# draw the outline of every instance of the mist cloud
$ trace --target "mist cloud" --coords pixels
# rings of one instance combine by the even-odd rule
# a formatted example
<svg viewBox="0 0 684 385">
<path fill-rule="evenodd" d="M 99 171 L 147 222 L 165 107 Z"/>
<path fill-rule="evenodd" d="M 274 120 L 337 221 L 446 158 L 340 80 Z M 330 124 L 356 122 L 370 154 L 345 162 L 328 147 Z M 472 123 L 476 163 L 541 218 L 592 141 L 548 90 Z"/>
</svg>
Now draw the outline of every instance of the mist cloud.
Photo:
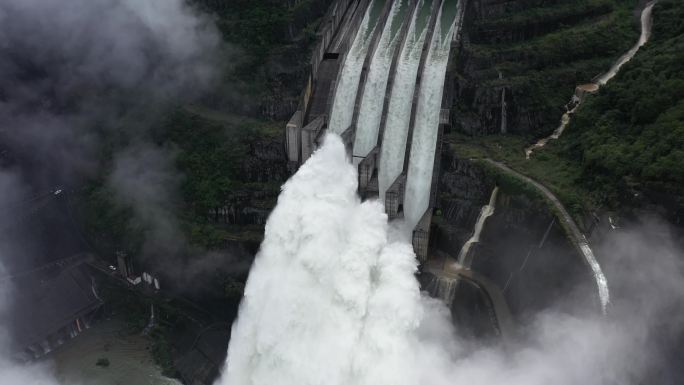
<svg viewBox="0 0 684 385">
<path fill-rule="evenodd" d="M 674 384 L 681 379 L 677 351 L 681 351 L 684 283 L 683 258 L 665 224 L 651 221 L 612 233 L 596 247 L 604 265 L 614 299 L 606 317 L 575 295 L 557 299 L 553 307 L 538 313 L 528 325 L 520 325 L 520 335 L 505 346 L 472 340 L 453 327 L 446 307 L 421 293 L 414 275 L 417 263 L 410 244 L 394 232 L 378 202 L 361 202 L 356 194 L 357 177 L 339 137 L 331 136 L 286 185 L 266 226 L 266 235 L 247 282 L 243 303 L 233 331 L 223 378 L 216 384 L 244 385 L 289 384 L 362 385 L 447 385 L 460 384 L 477 385 L 508 384 L 512 385 L 579 384 L 605 385 L 652 383 Z"/>
<path fill-rule="evenodd" d="M 25 197 L 26 189 L 24 184 L 15 173 L 0 170 L 0 212 L 2 213 L 0 221 L 0 385 L 14 385 L 18 384 L 41 385 L 56 385 L 49 368 L 44 365 L 17 365 L 12 359 L 13 353 L 12 349 L 13 343 L 9 326 L 11 318 L 10 314 L 12 306 L 14 288 L 11 281 L 3 278 L 11 274 L 5 264 L 14 253 L 17 246 L 13 244 L 9 238 L 5 236 L 6 232 L 6 226 L 12 226 L 11 221 L 21 214 L 17 209 L 17 203 L 22 201 Z"/>
<path fill-rule="evenodd" d="M 7 0 L 0 5 L 0 143 L 37 164 L 31 172 L 31 178 L 45 183 L 67 183 L 70 177 L 97 170 L 95 160 L 103 133 L 117 133 L 119 139 L 143 136 L 150 123 L 159 118 L 159 105 L 164 102 L 188 102 L 201 95 L 217 76 L 217 54 L 221 48 L 219 37 L 212 20 L 193 11 L 181 0 Z"/>
<path fill-rule="evenodd" d="M 195 101 L 210 90 L 219 75 L 219 59 L 227 47 L 221 40 L 212 18 L 193 9 L 183 0 L 10 0 L 0 3 L 0 152 L 15 165 L 14 170 L 37 193 L 58 189 L 72 190 L 80 186 L 85 178 L 98 177 L 109 168 L 113 174 L 106 178 L 120 204 L 132 206 L 137 220 L 147 228 L 146 250 L 162 254 L 185 244 L 174 210 L 178 208 L 178 181 L 183 178 L 175 168 L 175 151 L 151 142 L 150 129 L 164 119 L 170 107 Z M 101 164 L 103 151 L 114 151 L 112 167 Z"/>
<path fill-rule="evenodd" d="M 31 198 L 60 189 L 71 191 L 81 186 L 85 178 L 100 176 L 102 151 L 114 151 L 111 181 L 121 204 L 132 206 L 140 221 L 150 225 L 152 240 L 178 231 L 176 219 L 166 209 L 173 205 L 178 181 L 182 177 L 174 168 L 174 151 L 151 144 L 148 129 L 164 116 L 167 107 L 197 100 L 211 87 L 218 76 L 218 59 L 224 47 L 212 19 L 195 11 L 184 0 L 5 0 L 0 3 L 0 211 L 0 229 L 15 228 L 18 220 L 27 215 L 40 215 L 40 211 L 28 213 Z M 55 384 L 48 367 L 16 364 L 11 360 L 9 327 L 6 316 L 13 298 L 10 285 L 2 283 L 0 291 L 0 384 Z M 6 276 L 20 250 L 27 252 L 27 246 L 4 231 L 0 234 L 0 276 Z M 167 221 L 172 230 L 162 227 Z M 168 237 L 159 241 L 170 242 Z"/>
</svg>

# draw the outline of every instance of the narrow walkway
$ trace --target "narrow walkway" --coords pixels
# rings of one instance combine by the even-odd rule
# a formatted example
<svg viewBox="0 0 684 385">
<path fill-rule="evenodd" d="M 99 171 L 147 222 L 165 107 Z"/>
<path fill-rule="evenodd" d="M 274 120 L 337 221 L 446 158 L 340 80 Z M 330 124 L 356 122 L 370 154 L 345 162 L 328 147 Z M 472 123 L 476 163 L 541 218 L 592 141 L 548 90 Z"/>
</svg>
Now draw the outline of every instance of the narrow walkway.
<svg viewBox="0 0 684 385">
<path fill-rule="evenodd" d="M 557 211 L 557 215 L 562 226 L 571 238 L 576 249 L 583 257 L 585 262 L 591 269 L 597 286 L 599 298 L 604 314 L 610 301 L 608 285 L 604 274 L 590 247 L 586 238 L 558 198 L 545 186 L 531 178 L 515 170 L 500 162 L 487 158 L 483 158 L 482 160 L 511 175 L 518 177 L 536 188 L 551 202 Z"/>
</svg>

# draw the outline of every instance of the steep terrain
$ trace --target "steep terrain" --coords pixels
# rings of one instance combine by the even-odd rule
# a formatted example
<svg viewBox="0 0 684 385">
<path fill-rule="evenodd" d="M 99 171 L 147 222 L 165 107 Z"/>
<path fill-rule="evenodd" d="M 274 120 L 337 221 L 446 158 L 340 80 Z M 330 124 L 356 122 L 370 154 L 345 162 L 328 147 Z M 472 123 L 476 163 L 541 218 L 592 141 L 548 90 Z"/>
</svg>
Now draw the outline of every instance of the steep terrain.
<svg viewBox="0 0 684 385">
<path fill-rule="evenodd" d="M 564 105 L 570 98 L 576 85 L 587 82 L 610 67 L 611 63 L 632 45 L 638 35 L 637 26 L 632 16 L 636 4 L 635 0 L 580 0 L 571 2 L 531 0 L 504 1 L 496 0 L 474 0 L 469 2 L 466 13 L 462 43 L 457 62 L 458 76 L 453 84 L 456 94 L 452 116 L 459 130 L 474 135 L 486 135 L 505 131 L 533 138 L 550 133 L 558 123 Z"/>
<path fill-rule="evenodd" d="M 623 69 L 621 73 L 598 94 L 588 99 L 569 126 L 568 136 L 560 145 L 562 153 L 578 164 L 581 171 L 580 179 L 587 188 L 599 194 L 612 209 L 618 209 L 622 206 L 633 206 L 642 207 L 657 204 L 671 221 L 682 225 L 684 217 L 684 3 L 668 0 L 659 2 L 654 8 L 654 23 L 652 39 Z"/>
</svg>

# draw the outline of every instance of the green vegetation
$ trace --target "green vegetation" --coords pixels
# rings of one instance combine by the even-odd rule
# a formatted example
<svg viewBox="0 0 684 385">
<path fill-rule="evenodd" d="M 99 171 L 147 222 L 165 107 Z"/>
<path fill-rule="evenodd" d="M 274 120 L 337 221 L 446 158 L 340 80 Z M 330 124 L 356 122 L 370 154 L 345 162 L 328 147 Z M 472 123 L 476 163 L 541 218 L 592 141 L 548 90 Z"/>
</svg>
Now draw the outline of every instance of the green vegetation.
<svg viewBox="0 0 684 385">
<path fill-rule="evenodd" d="M 269 50 L 280 48 L 289 43 L 294 36 L 290 36 L 292 29 L 288 28 L 293 23 L 297 28 L 293 30 L 305 32 L 299 37 L 308 39 L 312 38 L 310 32 L 320 20 L 315 8 L 326 7 L 326 3 L 319 0 L 302 0 L 291 6 L 291 2 L 279 0 L 263 0 L 259 1 L 243 0 L 230 1 L 194 0 L 200 5 L 219 16 L 219 27 L 223 35 L 224 40 L 235 43 L 254 55 L 262 57 L 268 54 Z"/>
<path fill-rule="evenodd" d="M 95 365 L 104 368 L 106 368 L 110 366 L 110 362 L 109 359 L 105 358 L 100 358 L 97 360 Z"/>
<path fill-rule="evenodd" d="M 503 170 L 483 160 L 477 161 L 489 175 L 494 177 L 497 185 L 509 196 L 524 196 L 531 202 L 530 209 L 537 207 L 543 207 L 555 216 L 563 230 L 567 239 L 571 244 L 575 245 L 577 240 L 572 237 L 573 232 L 556 205 L 538 188 L 527 181 L 517 176 Z M 580 212 L 578 208 L 574 213 L 576 223 L 581 226 L 582 222 L 579 217 Z M 569 211 L 572 216 L 573 212 Z M 544 205 L 536 205 L 540 203 Z"/>
<path fill-rule="evenodd" d="M 607 86 L 601 89 L 600 93 L 589 98 L 572 121 L 563 140 L 563 153 L 580 167 L 582 180 L 587 188 L 601 195 L 603 203 L 614 205 L 627 203 L 637 194 L 645 194 L 669 207 L 681 210 L 684 205 L 684 107 L 684 2 L 668 0 L 657 4 L 654 9 L 654 25 L 652 38 Z"/>
<path fill-rule="evenodd" d="M 263 225 L 218 225 L 210 216 L 220 208 L 239 198 L 243 204 L 268 210 L 273 207 L 285 176 L 284 167 L 278 160 L 259 160 L 254 152 L 256 147 L 278 146 L 283 123 L 264 121 L 194 107 L 175 110 L 154 132 L 153 142 L 174 149 L 177 169 L 184 176 L 180 185 L 182 202 L 170 216 L 178 218 L 183 232 L 192 245 L 208 249 L 217 249 L 224 246 L 226 239 L 256 241 L 262 239 Z M 126 250 L 133 255 L 139 254 L 145 239 L 146 225 L 137 220 L 132 208 L 119 202 L 104 177 L 92 182 L 84 192 L 79 212 L 83 215 L 89 237 L 103 255 L 112 255 L 117 250 Z M 267 178 L 262 175 L 264 165 L 276 170 Z"/>
<path fill-rule="evenodd" d="M 173 348 L 170 343 L 172 326 L 178 322 L 179 312 L 172 304 L 144 297 L 128 289 L 113 285 L 107 285 L 100 289 L 102 297 L 105 301 L 108 311 L 124 320 L 126 327 L 126 332 L 132 334 L 140 334 L 149 321 L 150 304 L 154 303 L 159 323 L 147 334 L 150 339 L 152 355 L 155 361 L 162 369 L 162 374 L 176 379 L 179 375 L 174 367 L 171 353 Z M 97 361 L 96 365 L 104 367 L 109 366 L 109 361 L 105 358 Z"/>
<path fill-rule="evenodd" d="M 508 135 L 498 135 L 483 137 L 469 137 L 459 134 L 452 134 L 446 137 L 457 155 L 464 158 L 489 158 L 503 162 L 513 169 L 520 172 L 541 183 L 554 193 L 564 204 L 571 215 L 578 220 L 584 212 L 594 209 L 598 204 L 600 200 L 596 194 L 581 183 L 582 172 L 577 163 L 565 157 L 562 153 L 562 149 L 553 141 L 549 142 L 543 150 L 538 150 L 530 159 L 526 159 L 524 151 L 529 144 L 526 140 L 518 136 Z M 529 188 L 522 188 L 519 184 L 524 182 L 508 183 L 514 191 L 529 192 Z M 532 187 L 535 195 L 539 194 L 536 188 Z M 493 172 L 490 166 L 489 171 Z"/>
<path fill-rule="evenodd" d="M 155 361 L 162 369 L 162 375 L 172 378 L 178 378 L 179 376 L 177 371 L 174 366 L 171 351 L 172 353 L 172 347 L 169 341 L 171 330 L 172 329 L 165 325 L 159 325 L 153 329 L 149 335 L 153 342 L 151 352 Z"/>
<path fill-rule="evenodd" d="M 604 71 L 637 40 L 639 32 L 633 14 L 636 4 L 636 0 L 582 0 L 562 3 L 537 1 L 515 2 L 505 7 L 506 12 L 494 18 L 485 17 L 473 21 L 472 27 L 466 25 L 472 44 L 465 46 L 464 63 L 460 65 L 459 81 L 469 88 L 455 106 L 460 124 L 478 134 L 498 132 L 498 119 L 489 108 L 498 109 L 501 86 L 507 89 L 510 130 L 534 139 L 549 133 L 556 127 L 564 106 L 572 96 L 576 85 L 587 82 Z M 474 128 L 471 122 L 478 122 Z"/>
<path fill-rule="evenodd" d="M 259 183 L 252 183 L 242 175 L 242 164 L 250 159 L 250 145 L 256 141 L 273 139 L 281 127 L 274 127 L 274 123 L 263 123 L 243 118 L 235 123 L 206 119 L 200 115 L 178 111 L 169 120 L 163 136 L 179 148 L 178 163 L 180 169 L 186 176 L 182 186 L 184 199 L 194 210 L 197 216 L 204 217 L 211 210 L 223 205 L 230 194 L 237 189 L 250 189 L 273 190 L 272 186 L 264 186 Z"/>
<path fill-rule="evenodd" d="M 663 0 L 654 7 L 654 25 L 652 38 L 607 86 L 601 88 L 598 94 L 589 96 L 579 109 L 560 140 L 552 140 L 542 149 L 536 150 L 531 159 L 525 159 L 524 150 L 532 140 L 543 136 L 539 132 L 533 136 L 499 135 L 480 137 L 451 134 L 447 138 L 456 153 L 463 158 L 490 158 L 504 162 L 512 168 L 542 183 L 555 193 L 575 218 L 600 206 L 613 210 L 643 202 L 643 196 L 670 209 L 677 216 L 684 206 L 684 109 L 684 3 L 673 0 Z M 581 52 L 591 53 L 600 47 L 586 40 L 604 40 L 614 45 L 616 38 L 632 44 L 637 40 L 632 30 L 631 2 L 613 2 L 612 11 L 593 22 L 582 23 L 554 33 L 545 34 L 505 48 L 496 46 L 486 46 L 486 54 L 527 58 L 519 62 L 497 62 L 498 70 L 519 73 L 511 78 L 491 79 L 487 85 L 493 87 L 505 85 L 517 90 L 522 97 L 514 100 L 516 104 L 522 103 L 534 110 L 538 108 L 555 111 L 553 118 L 543 131 L 545 135 L 558 125 L 562 111 L 560 107 L 569 99 L 572 88 L 562 88 L 560 83 L 568 82 L 567 71 L 588 75 L 593 67 L 601 62 L 602 72 L 608 69 L 613 60 L 606 57 L 582 58 Z M 628 48 L 622 43 L 609 51 L 615 56 Z M 585 2 L 603 10 L 607 1 Z M 566 53 L 571 60 L 567 65 L 557 61 Z M 510 23 L 524 23 L 525 17 L 519 16 Z M 494 25 L 506 24 L 506 20 L 493 20 Z M 558 12 L 571 6 L 567 5 L 561 8 L 551 7 Z M 468 106 L 458 105 L 460 109 L 468 113 Z M 615 34 L 607 39 L 607 32 Z"/>
<path fill-rule="evenodd" d="M 299 86 L 294 94 L 298 95 L 303 83 L 301 79 L 303 67 L 309 65 L 309 53 L 317 37 L 315 33 L 321 21 L 323 12 L 327 9 L 328 3 L 323 0 L 303 0 L 296 2 L 277 0 L 243 0 L 231 1 L 209 0 L 191 0 L 204 10 L 216 16 L 216 22 L 224 42 L 230 45 L 224 61 L 226 68 L 224 79 L 226 84 L 218 86 L 232 85 L 226 92 L 234 92 L 239 88 L 237 100 L 232 101 L 239 108 L 239 102 L 245 103 L 245 97 L 253 102 L 268 96 L 269 88 L 284 82 L 288 83 L 295 81 Z M 284 89 L 288 94 L 292 90 Z"/>
<path fill-rule="evenodd" d="M 551 6 L 546 6 L 542 5 L 517 11 L 509 10 L 510 16 L 496 18 L 485 20 L 478 25 L 481 30 L 514 30 L 545 26 L 543 25 L 561 24 L 566 25 L 570 22 L 583 18 L 587 18 L 593 15 L 602 15 L 608 13 L 613 10 L 614 2 L 611 0 L 577 0 L 570 3 L 562 3 Z"/>
</svg>

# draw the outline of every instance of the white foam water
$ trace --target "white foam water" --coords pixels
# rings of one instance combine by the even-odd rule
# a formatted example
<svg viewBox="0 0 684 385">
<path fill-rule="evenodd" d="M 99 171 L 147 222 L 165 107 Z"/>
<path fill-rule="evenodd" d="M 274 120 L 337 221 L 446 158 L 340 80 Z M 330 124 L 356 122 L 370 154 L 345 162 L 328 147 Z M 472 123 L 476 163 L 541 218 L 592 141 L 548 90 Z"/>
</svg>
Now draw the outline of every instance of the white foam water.
<svg viewBox="0 0 684 385">
<path fill-rule="evenodd" d="M 429 206 L 436 147 L 437 143 L 440 113 L 446 72 L 453 32 L 457 29 L 458 9 L 460 2 L 456 0 L 446 0 L 442 4 L 436 23 L 435 31 L 423 72 L 416 112 L 407 176 L 406 192 L 404 204 L 404 217 L 409 228 L 413 228 L 422 218 Z"/>
</svg>

